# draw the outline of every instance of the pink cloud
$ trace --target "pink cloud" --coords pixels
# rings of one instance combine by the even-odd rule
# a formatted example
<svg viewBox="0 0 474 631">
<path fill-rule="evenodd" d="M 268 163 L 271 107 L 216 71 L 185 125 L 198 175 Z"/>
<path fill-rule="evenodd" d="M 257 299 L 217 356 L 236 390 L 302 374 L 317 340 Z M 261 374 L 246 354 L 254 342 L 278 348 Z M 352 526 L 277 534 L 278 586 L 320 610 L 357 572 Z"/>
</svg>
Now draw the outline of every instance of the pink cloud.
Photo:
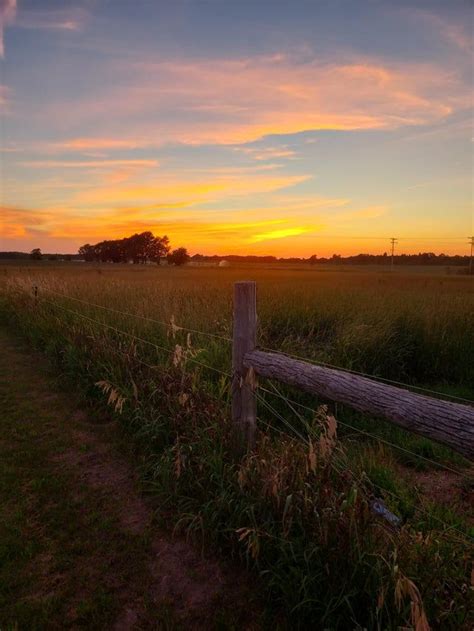
<svg viewBox="0 0 474 631">
<path fill-rule="evenodd" d="M 7 86 L 0 84 L 0 109 L 1 111 L 5 111 L 8 107 L 8 99 L 9 89 Z M 4 147 L 2 147 L 2 152 L 8 150 Z"/>
<path fill-rule="evenodd" d="M 274 134 L 291 134 L 313 130 L 393 129 L 401 126 L 430 124 L 441 120 L 453 112 L 470 106 L 471 89 L 456 73 L 430 64 L 410 63 L 389 64 L 369 59 L 356 59 L 343 63 L 326 63 L 316 60 L 303 64 L 294 62 L 290 57 L 279 56 L 275 58 L 261 57 L 232 60 L 175 60 L 119 65 L 111 79 L 87 98 L 51 105 L 43 115 L 56 120 L 65 128 L 71 124 L 100 125 L 107 135 L 102 138 L 83 138 L 67 141 L 69 148 L 103 147 L 142 146 L 176 142 L 191 144 L 243 144 Z"/>
<path fill-rule="evenodd" d="M 463 53 L 467 53 L 472 54 L 473 48 L 472 21 L 470 26 L 448 19 L 444 19 L 439 15 L 426 9 L 416 8 L 409 8 L 404 10 L 411 16 L 425 24 L 431 31 L 436 31 L 436 35 L 441 37 L 448 43 Z"/>
<path fill-rule="evenodd" d="M 116 160 L 112 159 L 105 159 L 103 160 L 82 160 L 78 161 L 58 160 L 34 160 L 21 162 L 22 166 L 37 168 L 96 168 L 131 167 L 156 167 L 159 165 L 158 161 L 150 159 L 120 159 Z"/>
<path fill-rule="evenodd" d="M 31 9 L 20 12 L 16 23 L 18 27 L 29 29 L 69 31 L 80 31 L 82 28 L 88 16 L 86 11 L 78 7 L 74 8 L 45 9 Z"/>
<path fill-rule="evenodd" d="M 144 146 L 146 142 L 145 140 L 128 140 L 112 138 L 91 137 L 89 138 L 85 137 L 83 138 L 75 138 L 58 143 L 55 146 L 59 149 L 84 150 L 109 149 L 132 149 Z"/>
<path fill-rule="evenodd" d="M 4 30 L 7 25 L 13 22 L 15 18 L 17 6 L 16 0 L 0 0 L 0 58 L 4 58 L 5 53 L 4 40 Z"/>
</svg>

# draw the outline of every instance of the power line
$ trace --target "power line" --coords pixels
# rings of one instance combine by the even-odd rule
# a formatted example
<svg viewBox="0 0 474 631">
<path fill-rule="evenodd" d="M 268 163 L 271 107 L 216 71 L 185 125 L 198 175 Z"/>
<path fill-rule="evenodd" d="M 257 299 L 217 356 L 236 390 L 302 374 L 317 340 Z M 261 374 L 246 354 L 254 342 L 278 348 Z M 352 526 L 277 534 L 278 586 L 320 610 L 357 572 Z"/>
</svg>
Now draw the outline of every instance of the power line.
<svg viewBox="0 0 474 631">
<path fill-rule="evenodd" d="M 372 235 L 363 236 L 346 234 L 347 235 L 319 234 L 311 238 L 326 239 L 326 238 L 337 239 L 347 239 L 380 240 L 380 241 L 390 239 L 387 235 L 376 236 Z M 396 238 L 403 241 L 411 240 L 428 241 L 461 241 L 465 239 L 465 237 L 445 237 L 423 236 L 418 237 L 404 236 L 400 236 Z"/>
<path fill-rule="evenodd" d="M 393 237 L 390 239 L 391 245 L 391 269 L 393 272 L 394 263 L 394 259 L 395 245 L 398 241 L 399 240 Z"/>
</svg>

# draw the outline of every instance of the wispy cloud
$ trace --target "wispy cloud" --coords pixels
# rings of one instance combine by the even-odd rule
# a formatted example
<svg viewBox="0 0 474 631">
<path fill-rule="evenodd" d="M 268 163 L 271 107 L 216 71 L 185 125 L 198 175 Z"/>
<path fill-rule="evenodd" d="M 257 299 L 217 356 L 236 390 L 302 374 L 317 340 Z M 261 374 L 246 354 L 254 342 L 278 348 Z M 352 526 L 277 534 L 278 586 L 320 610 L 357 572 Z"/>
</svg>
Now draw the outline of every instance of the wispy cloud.
<svg viewBox="0 0 474 631">
<path fill-rule="evenodd" d="M 144 139 L 140 140 L 134 139 L 128 140 L 117 138 L 85 137 L 83 138 L 73 138 L 62 142 L 54 143 L 54 147 L 61 150 L 67 149 L 80 151 L 116 149 L 133 149 L 146 146 L 148 142 Z"/>
<path fill-rule="evenodd" d="M 5 85 L 0 84 L 0 109 L 3 113 L 4 112 L 8 109 L 9 102 L 8 101 L 8 96 L 10 91 L 8 87 Z M 2 151 L 6 151 L 7 150 L 4 145 L 3 147 L 2 145 Z"/>
<path fill-rule="evenodd" d="M 53 30 L 64 31 L 80 31 L 84 25 L 88 17 L 87 11 L 79 7 L 72 7 L 70 8 L 48 9 L 30 9 L 19 12 L 16 22 L 16 26 L 27 29 Z"/>
<path fill-rule="evenodd" d="M 297 236 L 315 229 L 312 227 L 305 227 L 297 226 L 295 227 L 291 227 L 260 233 L 253 235 L 248 239 L 249 243 L 256 243 L 260 242 Z"/>
<path fill-rule="evenodd" d="M 12 23 L 15 18 L 17 6 L 16 0 L 0 0 L 0 58 L 4 58 L 5 54 L 4 35 L 4 31 L 5 27 Z"/>
<path fill-rule="evenodd" d="M 81 160 L 77 161 L 63 160 L 34 160 L 20 162 L 21 166 L 43 169 L 44 168 L 71 168 L 75 169 L 88 168 L 96 168 L 133 167 L 155 167 L 159 166 L 159 161 L 150 159 L 106 159 L 102 160 Z"/>
<path fill-rule="evenodd" d="M 234 148 L 237 151 L 245 154 L 258 161 L 264 161 L 278 159 L 293 159 L 297 154 L 296 150 L 290 149 L 286 144 L 279 147 L 264 147 L 242 146 L 238 146 Z"/>
<path fill-rule="evenodd" d="M 167 61 L 135 63 L 126 61 L 108 69 L 110 78 L 90 96 L 61 103 L 53 103 L 39 115 L 50 120 L 60 119 L 62 125 L 86 125 L 99 121 L 108 136 L 68 141 L 70 148 L 92 148 L 107 147 L 107 137 L 131 145 L 178 143 L 192 144 L 247 144 L 270 135 L 294 134 L 313 130 L 347 130 L 392 129 L 409 125 L 423 125 L 441 120 L 458 109 L 469 107 L 472 89 L 456 73 L 428 63 L 390 63 L 368 58 L 355 58 L 338 63 L 314 59 L 305 63 L 298 63 L 288 56 L 271 59 L 257 56 L 246 59 L 172 59 Z M 271 156 L 254 152 L 261 160 Z M 202 114 L 196 115 L 196 107 L 201 108 Z"/>
<path fill-rule="evenodd" d="M 405 8 L 404 10 L 409 16 L 418 20 L 427 26 L 432 31 L 442 38 L 449 44 L 463 53 L 467 53 L 472 54 L 474 40 L 472 30 L 472 15 L 471 18 L 471 24 L 459 21 L 454 21 L 452 17 L 444 17 L 432 11 L 422 8 Z"/>
<path fill-rule="evenodd" d="M 78 7 L 54 9 L 30 9 L 18 11 L 17 0 L 0 0 L 0 58 L 5 58 L 4 30 L 7 26 L 13 24 L 18 28 L 48 30 L 67 31 L 80 31 L 86 22 L 88 15 L 84 9 Z"/>
<path fill-rule="evenodd" d="M 207 220 L 199 213 L 193 213 L 187 210 L 184 215 L 171 218 L 167 207 L 130 208 L 122 209 L 121 213 L 110 211 L 99 213 L 92 225 L 88 216 L 75 212 L 58 214 L 56 209 L 36 210 L 4 206 L 0 210 L 2 214 L 1 235 L 6 239 L 37 237 L 41 234 L 45 237 L 56 239 L 72 238 L 77 241 L 119 237 L 131 231 L 150 229 L 159 234 L 168 233 L 175 243 L 186 242 L 190 231 L 199 238 L 200 247 L 208 248 L 224 239 L 232 239 L 232 245 L 239 247 L 244 245 L 298 235 L 318 228 L 314 226 L 295 227 L 291 225 L 291 219 L 287 218 L 236 221 L 231 219 L 220 221 Z"/>
<path fill-rule="evenodd" d="M 354 210 L 346 214 L 343 218 L 364 219 L 373 219 L 381 217 L 385 215 L 388 211 L 387 206 L 381 205 L 374 206 L 370 206 Z"/>
<path fill-rule="evenodd" d="M 69 201 L 70 205 L 92 208 L 96 207 L 107 208 L 134 203 L 138 205 L 153 203 L 173 203 L 185 201 L 192 203 L 215 200 L 222 200 L 229 197 L 239 197 L 273 192 L 302 183 L 310 178 L 306 175 L 280 175 L 271 176 L 264 173 L 256 175 L 227 175 L 217 176 L 206 179 L 201 177 L 187 180 L 182 177 L 154 178 L 152 182 L 146 181 L 138 181 L 121 186 L 96 186 L 90 189 L 79 190 Z"/>
<path fill-rule="evenodd" d="M 33 230 L 44 227 L 54 218 L 53 213 L 42 210 L 31 210 L 8 206 L 0 206 L 0 236 L 4 239 L 12 239 L 25 237 Z"/>
</svg>

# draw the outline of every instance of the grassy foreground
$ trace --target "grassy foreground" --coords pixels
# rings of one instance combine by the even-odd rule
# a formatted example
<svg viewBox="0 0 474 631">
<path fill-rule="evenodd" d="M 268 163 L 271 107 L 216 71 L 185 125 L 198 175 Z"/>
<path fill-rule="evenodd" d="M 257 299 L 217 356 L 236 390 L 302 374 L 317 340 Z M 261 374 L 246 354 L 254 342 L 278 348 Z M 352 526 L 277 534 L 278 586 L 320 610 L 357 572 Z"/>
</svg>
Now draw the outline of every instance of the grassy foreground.
<svg viewBox="0 0 474 631">
<path fill-rule="evenodd" d="M 225 341 L 204 338 L 165 326 L 173 315 L 179 325 L 228 336 L 230 332 L 231 284 L 247 270 L 135 270 L 107 267 L 97 268 L 6 269 L 0 306 L 3 317 L 55 360 L 65 378 L 79 386 L 97 408 L 108 400 L 145 461 L 144 474 L 156 494 L 167 501 L 166 520 L 172 519 L 179 529 L 247 562 L 262 578 L 272 610 L 300 627 L 395 629 L 401 626 L 470 629 L 472 612 L 470 583 L 472 520 L 462 499 L 469 490 L 469 479 L 460 478 L 456 501 L 440 502 L 420 491 L 416 476 L 421 469 L 435 477 L 437 468 L 417 458 L 420 454 L 468 474 L 465 462 L 445 449 L 392 428 L 340 409 L 336 417 L 412 451 L 413 457 L 339 426 L 323 409 L 304 418 L 268 399 L 279 419 L 263 408 L 256 451 L 239 463 L 233 458 L 228 421 L 228 378 L 193 363 L 193 359 L 225 372 L 230 365 L 230 350 Z M 263 345 L 418 385 L 428 385 L 467 397 L 472 396 L 474 324 L 471 317 L 474 299 L 471 279 L 352 274 L 252 271 L 259 282 L 260 341 Z M 405 522 L 400 531 L 391 528 L 373 514 L 369 506 L 373 497 L 381 497 Z M 121 315 L 55 295 L 49 289 L 92 303 L 161 320 L 165 325 Z M 76 315 L 73 311 L 171 350 L 160 350 Z M 32 284 L 39 284 L 39 299 L 35 306 L 31 290 Z"/>
<path fill-rule="evenodd" d="M 203 555 L 182 539 L 158 528 L 153 516 L 153 503 L 145 500 L 129 460 L 130 453 L 121 442 L 120 428 L 106 418 L 84 413 L 83 402 L 70 390 L 62 395 L 50 365 L 39 355 L 0 328 L 0 425 L 2 432 L 0 443 L 0 626 L 2 630 L 86 628 L 105 629 L 257 628 L 260 609 L 254 602 L 248 575 L 229 565 L 220 564 L 212 555 Z"/>
<path fill-rule="evenodd" d="M 115 620 L 123 605 L 125 585 L 129 587 L 129 595 L 133 594 L 133 586 L 148 570 L 148 533 L 126 532 L 121 526 L 113 502 L 97 489 L 91 490 L 84 482 L 78 483 L 64 466 L 60 466 L 61 459 L 76 442 L 71 435 L 73 424 L 66 422 L 75 408 L 64 398 L 54 396 L 40 369 L 30 370 L 24 354 L 17 352 L 10 339 L 0 331 L 2 354 L 0 365 L 0 499 L 0 628 L 5 629 L 57 629 L 70 627 L 104 628 Z M 87 441 L 83 439 L 75 446 L 79 451 L 88 449 Z M 155 611 L 156 620 L 161 616 Z"/>
</svg>

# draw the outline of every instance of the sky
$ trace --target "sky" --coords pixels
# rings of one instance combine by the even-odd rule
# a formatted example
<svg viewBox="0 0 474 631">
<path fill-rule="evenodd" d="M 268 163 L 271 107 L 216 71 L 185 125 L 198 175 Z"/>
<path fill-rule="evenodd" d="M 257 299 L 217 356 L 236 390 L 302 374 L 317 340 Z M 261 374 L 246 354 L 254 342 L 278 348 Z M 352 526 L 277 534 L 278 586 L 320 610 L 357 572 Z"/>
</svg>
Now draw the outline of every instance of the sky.
<svg viewBox="0 0 474 631">
<path fill-rule="evenodd" d="M 168 235 L 173 247 L 186 246 L 191 253 L 299 256 L 388 252 L 391 237 L 398 237 L 398 252 L 468 253 L 468 238 L 474 231 L 472 174 L 473 160 L 473 3 L 469 0 L 418 1 L 387 0 L 0 0 L 0 250 L 76 252 L 79 246 L 146 230 Z"/>
</svg>

